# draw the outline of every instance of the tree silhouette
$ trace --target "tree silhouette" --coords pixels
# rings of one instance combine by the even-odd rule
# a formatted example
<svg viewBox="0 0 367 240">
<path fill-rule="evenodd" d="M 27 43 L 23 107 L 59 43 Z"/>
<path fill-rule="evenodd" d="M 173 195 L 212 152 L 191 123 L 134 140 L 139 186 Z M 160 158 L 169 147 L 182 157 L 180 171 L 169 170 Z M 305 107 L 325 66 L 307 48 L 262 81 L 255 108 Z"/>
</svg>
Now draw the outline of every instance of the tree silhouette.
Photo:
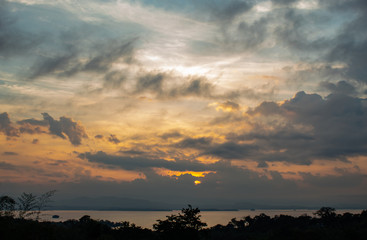
<svg viewBox="0 0 367 240">
<path fill-rule="evenodd" d="M 35 211 L 37 204 L 37 196 L 32 194 L 33 193 L 24 193 L 24 191 L 20 197 L 18 197 L 18 201 L 17 203 L 19 212 L 18 213 L 18 217 L 22 219 L 25 218 L 31 217 L 32 215 L 36 214 L 36 211 Z"/>
<path fill-rule="evenodd" d="M 14 199 L 8 196 L 4 196 L 0 197 L 0 216 L 11 217 L 15 216 L 14 215 L 15 205 L 16 203 Z"/>
<path fill-rule="evenodd" d="M 42 209 L 43 210 L 47 207 L 49 202 L 51 202 L 51 198 L 54 194 L 57 191 L 53 190 L 45 193 L 40 196 L 37 197 L 37 196 L 31 193 L 25 193 L 23 192 L 21 196 L 18 199 L 17 203 L 16 203 L 18 211 L 18 217 L 22 219 L 25 218 L 32 218 L 34 215 L 36 220 L 39 220 Z"/>
<path fill-rule="evenodd" d="M 331 218 L 335 217 L 336 216 L 335 209 L 336 208 L 328 207 L 323 207 L 321 208 L 313 214 L 315 215 L 322 218 L 322 219 Z"/>
<path fill-rule="evenodd" d="M 200 220 L 201 215 L 199 215 L 200 211 L 198 208 L 194 208 L 190 205 L 188 205 L 188 208 L 183 208 L 179 214 L 175 215 L 167 216 L 167 220 L 158 220 L 157 219 L 158 223 L 153 225 L 153 228 L 160 234 L 163 239 L 199 239 L 199 232 L 202 228 L 208 225 Z"/>
<path fill-rule="evenodd" d="M 51 197 L 55 194 L 56 190 L 52 190 L 43 194 L 37 198 L 36 211 L 36 220 L 39 220 L 41 211 L 48 207 L 48 205 L 51 201 Z"/>
</svg>

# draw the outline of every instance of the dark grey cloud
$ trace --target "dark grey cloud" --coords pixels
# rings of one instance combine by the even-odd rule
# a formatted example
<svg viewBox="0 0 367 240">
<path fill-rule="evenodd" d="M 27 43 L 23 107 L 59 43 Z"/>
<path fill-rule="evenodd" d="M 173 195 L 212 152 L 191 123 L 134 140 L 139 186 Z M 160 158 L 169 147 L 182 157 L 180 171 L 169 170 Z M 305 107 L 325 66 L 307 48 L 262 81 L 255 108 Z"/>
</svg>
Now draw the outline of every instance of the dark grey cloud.
<svg viewBox="0 0 367 240">
<path fill-rule="evenodd" d="M 263 103 L 256 108 L 247 112 L 252 115 L 259 114 L 269 117 L 275 114 L 282 118 L 278 122 L 274 121 L 272 123 L 273 130 L 269 130 L 266 124 L 264 125 L 257 123 L 256 128 L 253 132 L 240 135 L 234 134 L 236 140 L 255 140 L 256 144 L 260 150 L 256 158 L 254 158 L 260 161 L 286 161 L 298 163 L 310 164 L 313 159 L 326 159 L 335 160 L 337 159 L 345 161 L 347 157 L 363 155 L 367 154 L 366 148 L 367 144 L 366 130 L 367 118 L 367 110 L 366 99 L 357 98 L 341 94 L 332 94 L 325 98 L 315 94 L 307 94 L 304 92 L 298 92 L 295 97 L 279 105 L 274 103 Z M 261 150 L 272 151 L 272 154 L 264 154 Z"/>
<path fill-rule="evenodd" d="M 35 64 L 31 67 L 31 71 L 28 75 L 28 79 L 34 79 L 51 74 L 56 73 L 61 76 L 70 76 L 78 72 L 79 65 L 77 56 L 79 55 L 74 48 L 69 46 L 68 53 L 62 55 L 50 57 L 43 57 L 39 58 Z"/>
<path fill-rule="evenodd" d="M 354 13 L 355 19 L 351 18 L 351 20 L 347 21 L 337 38 L 336 43 L 328 54 L 327 58 L 329 61 L 344 62 L 348 64 L 348 76 L 358 81 L 365 83 L 367 82 L 367 78 L 366 77 L 367 71 L 363 63 L 367 56 L 367 36 L 366 38 L 367 31 L 365 27 L 365 23 L 367 20 L 367 12 L 366 1 L 360 0 L 352 0 L 348 1 L 341 1 L 335 2 L 331 1 L 324 4 L 336 13 L 341 13 L 347 11 Z"/>
<path fill-rule="evenodd" d="M 11 137 L 19 137 L 19 133 L 18 129 L 14 127 L 9 118 L 9 116 L 7 112 L 5 112 L 0 114 L 0 132 L 3 132 L 6 136 Z"/>
<path fill-rule="evenodd" d="M 8 156 L 15 156 L 19 154 L 15 152 L 3 152 L 3 154 L 1 155 Z"/>
<path fill-rule="evenodd" d="M 176 0 L 137 0 L 133 2 L 138 2 L 149 6 L 157 8 L 161 8 L 167 11 L 175 12 L 178 14 L 183 14 L 197 20 L 215 22 L 230 22 L 238 16 L 249 11 L 254 5 L 257 2 L 253 0 L 232 0 L 222 1 L 218 0 L 202 1 L 188 0 L 184 1 Z"/>
<path fill-rule="evenodd" d="M 32 48 L 38 45 L 42 40 L 40 36 L 36 36 L 29 32 L 23 30 L 16 26 L 17 18 L 11 14 L 11 11 L 9 7 L 9 3 L 5 0 L 0 0 L 0 52 L 2 57 L 9 57 L 18 55 L 23 54 Z"/>
<path fill-rule="evenodd" d="M 59 120 L 55 120 L 47 113 L 42 113 L 44 120 L 48 122 L 49 126 L 49 130 L 51 134 L 56 135 L 60 137 L 66 139 L 65 135 L 67 136 L 69 140 L 73 145 L 77 146 L 81 144 L 83 138 L 87 138 L 88 137 L 85 131 L 83 126 L 69 118 L 65 117 L 60 117 L 60 119 Z"/>
<path fill-rule="evenodd" d="M 208 81 L 204 77 L 200 77 L 198 78 L 190 79 L 188 82 L 176 88 L 169 90 L 168 94 L 170 97 L 189 96 L 204 97 L 211 98 L 215 98 L 213 91 L 214 91 L 214 85 Z"/>
<path fill-rule="evenodd" d="M 74 121 L 70 118 L 64 117 L 60 117 L 59 123 L 60 122 L 61 124 L 63 133 L 67 135 L 69 139 L 69 140 L 72 144 L 77 146 L 81 144 L 82 140 L 82 138 L 88 138 L 88 137 L 83 126 L 78 123 Z M 50 126 L 51 128 L 51 123 Z"/>
<path fill-rule="evenodd" d="M 108 72 L 104 77 L 104 82 L 103 87 L 109 89 L 117 89 L 121 87 L 122 85 L 126 80 L 126 73 L 121 71 L 110 71 L 112 72 Z"/>
<path fill-rule="evenodd" d="M 262 102 L 260 105 L 253 109 L 249 109 L 248 112 L 249 114 L 253 115 L 258 113 L 261 114 L 268 115 L 277 114 L 281 114 L 282 112 L 282 110 L 277 103 L 273 102 Z"/>
<path fill-rule="evenodd" d="M 235 52 L 238 51 L 253 51 L 256 49 L 269 37 L 268 32 L 269 18 L 262 18 L 254 22 L 250 23 L 244 21 L 240 22 L 236 27 L 234 34 L 230 29 L 224 28 L 219 44 L 226 50 L 233 51 Z"/>
<path fill-rule="evenodd" d="M 99 139 L 103 139 L 104 137 L 104 136 L 99 134 L 94 136 L 96 137 L 94 138 Z"/>
<path fill-rule="evenodd" d="M 46 122 L 48 122 L 49 129 L 50 133 L 58 136 L 64 139 L 66 138 L 64 134 L 63 135 L 63 130 L 61 122 L 53 119 L 48 113 L 42 113 L 43 117 Z"/>
<path fill-rule="evenodd" d="M 276 28 L 275 35 L 279 39 L 279 44 L 288 47 L 297 52 L 297 56 L 302 57 L 307 60 L 317 62 L 321 59 L 330 63 L 344 63 L 347 65 L 346 70 L 346 77 L 356 80 L 360 82 L 366 83 L 366 69 L 363 63 L 367 55 L 367 43 L 365 23 L 367 20 L 367 10 L 365 0 L 350 0 L 346 1 L 342 0 L 340 1 L 320 1 L 319 3 L 323 10 L 321 11 L 300 11 L 293 9 L 286 9 L 285 11 L 278 13 L 278 18 L 282 19 L 287 23 Z M 335 34 L 328 35 L 326 30 L 328 26 L 334 27 L 335 24 L 339 24 L 339 28 Z M 341 15 L 346 13 L 350 15 Z"/>
<path fill-rule="evenodd" d="M 212 126 L 227 124 L 245 124 L 251 126 L 252 130 L 248 130 L 233 132 L 229 131 L 226 135 L 226 142 L 220 144 L 213 142 L 197 147 L 201 154 L 214 156 L 225 159 L 253 160 L 259 162 L 260 166 L 264 166 L 266 162 L 279 161 L 289 162 L 297 164 L 310 164 L 316 159 L 348 161 L 348 157 L 359 156 L 367 156 L 367 130 L 367 100 L 339 93 L 331 94 L 324 98 L 317 94 L 308 94 L 304 92 L 298 92 L 294 97 L 281 103 L 271 102 L 263 102 L 256 107 L 247 110 L 248 117 L 236 112 L 227 113 L 211 122 Z M 347 84 L 332 85 L 332 87 L 340 87 L 339 92 L 348 92 L 353 89 Z"/>
<path fill-rule="evenodd" d="M 366 75 L 367 73 L 363 60 L 367 57 L 367 39 L 361 43 L 356 39 L 351 38 L 352 33 L 346 31 L 345 36 L 339 36 L 339 41 L 337 45 L 327 56 L 329 61 L 340 61 L 348 63 L 347 75 L 351 78 L 361 82 L 366 83 L 367 81 Z M 360 21 L 364 22 L 367 21 L 367 17 Z M 362 31 L 366 34 L 365 30 Z M 361 22 L 357 24 L 362 24 Z"/>
<path fill-rule="evenodd" d="M 113 63 L 122 58 L 123 58 L 124 62 L 128 63 L 133 61 L 133 55 L 134 45 L 137 39 L 131 39 L 133 40 L 121 41 L 111 41 L 107 43 L 101 44 L 101 46 L 97 46 L 98 49 L 100 49 L 94 57 L 90 58 L 84 66 L 83 70 L 87 71 L 104 72 L 110 69 Z"/>
<path fill-rule="evenodd" d="M 38 120 L 33 118 L 31 119 L 26 119 L 18 121 L 17 120 L 17 124 L 22 125 L 27 124 L 31 125 L 44 126 L 48 126 L 48 122 L 45 120 Z"/>
<path fill-rule="evenodd" d="M 355 95 L 357 92 L 356 88 L 351 84 L 345 81 L 340 81 L 336 83 L 326 82 L 322 82 L 320 83 L 320 87 L 321 87 L 331 92 L 331 93 L 349 95 Z"/>
<path fill-rule="evenodd" d="M 23 119 L 25 120 L 17 121 L 17 124 L 20 125 L 19 128 L 20 133 L 35 134 L 47 133 L 44 129 L 43 127 L 48 127 L 48 122 L 44 120 L 28 119 Z"/>
<path fill-rule="evenodd" d="M 321 30 L 324 25 L 320 24 L 319 25 L 316 24 L 330 21 L 327 16 L 328 15 L 323 15 L 317 12 L 306 12 L 293 9 L 287 9 L 287 10 L 278 12 L 276 17 L 280 17 L 284 23 L 276 28 L 274 34 L 277 37 L 278 45 L 288 47 L 294 51 L 301 56 L 310 57 L 309 53 L 317 51 L 319 57 L 323 50 L 324 51 L 328 49 L 333 40 L 325 34 L 319 33 L 316 32 Z"/>
<path fill-rule="evenodd" d="M 88 138 L 88 137 L 83 126 L 77 122 L 73 121 L 71 118 L 65 117 L 60 117 L 59 120 L 56 120 L 51 116 L 47 113 L 42 113 L 44 120 L 30 119 L 26 119 L 18 121 L 19 129 L 21 133 L 38 134 L 43 133 L 47 133 L 47 132 L 39 127 L 48 127 L 48 133 L 60 137 L 64 139 L 68 138 L 71 143 L 76 146 L 80 145 L 83 138 Z M 38 143 L 38 139 L 35 139 L 34 144 Z"/>
<path fill-rule="evenodd" d="M 85 60 L 85 54 L 80 45 L 83 45 L 83 41 L 79 39 L 75 39 L 73 43 L 67 44 L 64 47 L 64 52 L 60 55 L 40 58 L 35 65 L 31 67 L 31 73 L 27 75 L 29 79 L 33 79 L 48 75 L 55 75 L 61 77 L 69 77 L 81 72 L 95 72 L 105 74 L 105 85 L 108 87 L 113 87 L 121 84 L 124 79 L 123 75 L 120 73 L 115 71 L 109 72 L 113 63 L 120 60 L 131 64 L 133 57 L 134 44 L 137 39 L 129 40 L 109 40 L 96 46 L 91 47 L 88 53 L 89 57 Z"/>
<path fill-rule="evenodd" d="M 159 136 L 160 137 L 165 140 L 173 138 L 174 139 L 179 138 L 183 136 L 181 133 L 182 132 L 176 131 L 172 131 L 165 133 Z"/>
<path fill-rule="evenodd" d="M 252 89 L 244 88 L 232 91 L 225 91 L 224 93 L 220 93 L 220 89 L 206 78 L 203 76 L 190 76 L 188 77 L 178 76 L 171 73 L 163 72 L 152 72 L 148 73 L 143 73 L 136 79 L 135 89 L 131 94 L 135 94 L 149 93 L 155 95 L 156 98 L 161 99 L 175 99 L 187 97 L 193 97 L 211 99 L 218 99 L 222 100 L 235 99 L 242 97 L 251 99 L 255 99 L 261 96 L 268 96 L 273 94 L 273 91 L 264 93 L 259 93 Z"/>
<path fill-rule="evenodd" d="M 79 157 L 83 159 L 87 159 L 89 162 L 93 162 L 105 165 L 114 168 L 118 167 L 127 170 L 146 170 L 155 167 L 160 168 L 164 168 L 175 171 L 204 171 L 211 170 L 212 166 L 200 163 L 196 161 L 178 160 L 173 161 L 169 161 L 161 159 L 154 158 L 147 156 L 136 157 L 117 155 L 111 155 L 106 153 L 102 151 L 98 151 L 97 153 L 93 153 L 87 152 L 79 155 Z"/>
<path fill-rule="evenodd" d="M 108 141 L 114 143 L 115 144 L 119 144 L 121 141 L 115 136 L 117 135 L 111 134 L 109 138 L 108 137 Z"/>
<path fill-rule="evenodd" d="M 5 170 L 18 170 L 17 166 L 15 166 L 15 165 L 4 162 L 0 162 L 0 169 Z"/>
<path fill-rule="evenodd" d="M 231 0 L 230 1 L 220 2 L 213 2 L 213 4 L 209 6 L 209 10 L 211 11 L 212 17 L 214 19 L 221 22 L 229 22 L 233 21 L 236 17 L 249 11 L 250 11 L 254 4 L 254 1 L 253 1 Z"/>
<path fill-rule="evenodd" d="M 290 4 L 292 4 L 298 1 L 299 0 L 271 0 L 272 3 L 278 5 L 286 5 L 286 6 Z"/>
<path fill-rule="evenodd" d="M 124 155 L 147 155 L 148 153 L 144 151 L 134 150 L 121 150 L 118 152 Z"/>
<path fill-rule="evenodd" d="M 255 145 L 251 144 L 243 144 L 229 141 L 221 144 L 216 144 L 211 146 L 204 150 L 202 154 L 215 156 L 223 159 L 230 160 L 240 159 L 243 160 L 249 159 L 255 155 L 253 154 L 257 154 L 258 152 L 259 147 Z"/>
<path fill-rule="evenodd" d="M 145 92 L 152 92 L 157 94 L 158 95 L 162 95 L 163 91 L 163 86 L 165 75 L 162 73 L 153 74 L 155 73 L 149 73 L 147 74 L 142 76 L 137 79 L 136 86 L 136 93 Z"/>
<path fill-rule="evenodd" d="M 181 148 L 188 148 L 201 149 L 206 148 L 211 145 L 211 144 L 213 140 L 212 138 L 208 137 L 192 138 L 188 137 L 175 144 L 176 147 Z"/>
<path fill-rule="evenodd" d="M 184 78 L 180 77 L 167 73 L 157 72 L 159 73 L 150 73 L 142 74 L 137 80 L 135 88 L 134 94 L 145 93 L 145 92 L 155 94 L 157 98 L 170 98 L 193 97 L 214 98 L 223 96 L 216 96 L 215 92 L 215 86 L 211 83 L 204 77 L 194 77 Z M 169 84 L 169 82 L 174 82 L 178 80 L 184 83 L 176 84 Z"/>
</svg>

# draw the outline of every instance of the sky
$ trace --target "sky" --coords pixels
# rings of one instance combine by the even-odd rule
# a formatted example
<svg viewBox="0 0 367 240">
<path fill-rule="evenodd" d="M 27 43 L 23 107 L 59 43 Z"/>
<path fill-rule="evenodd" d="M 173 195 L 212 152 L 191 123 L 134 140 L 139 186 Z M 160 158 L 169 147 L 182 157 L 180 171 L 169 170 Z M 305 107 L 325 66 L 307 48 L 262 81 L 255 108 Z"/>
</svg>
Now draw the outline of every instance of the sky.
<svg viewBox="0 0 367 240">
<path fill-rule="evenodd" d="M 159 0 L 0 0 L 0 194 L 15 196 L 23 192 L 40 193 L 56 189 L 56 199 L 111 196 L 174 203 L 245 208 L 252 203 L 275 206 L 324 206 L 365 208 L 367 200 L 367 27 L 367 1 L 363 0 Z"/>
</svg>

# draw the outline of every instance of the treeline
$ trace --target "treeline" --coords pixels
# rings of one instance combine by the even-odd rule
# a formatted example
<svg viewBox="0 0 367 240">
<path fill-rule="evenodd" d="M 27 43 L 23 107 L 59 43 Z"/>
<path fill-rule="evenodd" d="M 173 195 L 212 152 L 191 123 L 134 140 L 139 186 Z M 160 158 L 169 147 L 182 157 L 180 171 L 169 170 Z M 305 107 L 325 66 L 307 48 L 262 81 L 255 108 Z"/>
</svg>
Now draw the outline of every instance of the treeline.
<svg viewBox="0 0 367 240">
<path fill-rule="evenodd" d="M 280 239 L 284 240 L 291 239 L 304 239 L 321 240 L 330 239 L 336 240 L 341 239 L 366 239 L 367 233 L 367 209 L 358 214 L 345 213 L 337 215 L 334 208 L 324 207 L 314 213 L 314 216 L 303 215 L 298 217 L 283 215 L 276 216 L 272 218 L 264 214 L 253 217 L 247 216 L 240 219 L 233 218 L 227 225 L 218 225 L 209 228 L 200 218 L 200 210 L 189 205 L 188 208 L 183 208 L 180 213 L 171 215 L 153 225 L 153 229 L 146 229 L 127 222 L 114 222 L 103 220 L 95 220 L 86 215 L 78 220 L 70 220 L 62 222 L 45 222 L 39 221 L 39 215 L 32 214 L 27 217 L 15 214 L 12 209 L 5 209 L 3 204 L 0 210 L 0 238 L 5 240 L 9 239 L 34 240 L 111 240 L 119 239 L 124 240 L 166 240 L 181 240 L 185 239 L 194 240 L 225 240 L 247 239 L 251 240 Z M 41 197 L 35 202 L 40 203 Z"/>
</svg>

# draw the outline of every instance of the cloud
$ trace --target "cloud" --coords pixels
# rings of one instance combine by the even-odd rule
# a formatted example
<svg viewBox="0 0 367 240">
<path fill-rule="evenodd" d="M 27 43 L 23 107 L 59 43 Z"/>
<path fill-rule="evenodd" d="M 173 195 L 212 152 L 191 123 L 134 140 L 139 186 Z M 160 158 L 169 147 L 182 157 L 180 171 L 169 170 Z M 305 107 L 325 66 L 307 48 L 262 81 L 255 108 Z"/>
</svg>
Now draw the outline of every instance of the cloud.
<svg viewBox="0 0 367 240">
<path fill-rule="evenodd" d="M 252 115 L 257 114 L 267 115 L 280 114 L 282 113 L 282 109 L 279 107 L 277 103 L 273 102 L 262 102 L 260 105 L 253 109 L 249 109 L 247 112 Z"/>
<path fill-rule="evenodd" d="M 230 22 L 232 21 L 238 16 L 249 11 L 254 6 L 253 2 L 249 1 L 232 0 L 221 3 L 223 2 L 218 3 L 220 2 L 215 3 L 208 8 L 211 12 L 213 18 L 221 22 Z"/>
<path fill-rule="evenodd" d="M 265 154 L 260 151 L 255 159 L 266 161 L 289 161 L 289 162 L 309 164 L 315 159 L 320 159 L 339 160 L 346 161 L 347 157 L 363 155 L 367 155 L 366 147 L 367 143 L 367 133 L 366 129 L 367 125 L 367 110 L 366 99 L 356 98 L 341 94 L 332 94 L 323 99 L 322 97 L 316 94 L 308 94 L 304 92 L 298 92 L 292 99 L 288 100 L 281 104 L 271 103 L 263 103 L 256 108 L 247 112 L 251 115 L 259 114 L 263 117 L 270 117 L 277 113 L 279 120 L 270 122 L 272 128 L 265 122 L 256 122 L 256 129 L 251 132 L 237 136 L 237 140 L 255 140 L 257 146 L 261 149 L 272 151 L 272 154 Z"/>
<path fill-rule="evenodd" d="M 218 44 L 226 51 L 234 52 L 243 51 L 248 51 L 253 52 L 260 47 L 267 38 L 269 38 L 268 30 L 268 26 L 271 19 L 265 17 L 251 23 L 244 21 L 242 21 L 236 25 L 232 25 L 231 27 L 224 27 L 222 31 L 221 36 L 219 39 Z"/>
<path fill-rule="evenodd" d="M 170 72 L 151 72 L 147 73 L 142 73 L 137 78 L 134 91 L 130 94 L 135 95 L 145 93 L 153 94 L 158 99 L 178 99 L 188 97 L 192 97 L 210 99 L 235 99 L 241 97 L 252 99 L 256 99 L 262 96 L 268 96 L 273 94 L 272 92 L 268 93 L 258 93 L 252 89 L 246 88 L 246 87 L 235 90 L 221 92 L 219 88 L 204 76 L 180 76 Z"/>
<path fill-rule="evenodd" d="M 109 138 L 108 137 L 108 141 L 114 143 L 115 144 L 119 144 L 120 142 L 120 141 L 116 136 L 116 135 L 111 134 Z"/>
<path fill-rule="evenodd" d="M 343 32 L 339 35 L 337 39 L 337 43 L 334 48 L 333 47 L 326 58 L 330 61 L 337 61 L 344 62 L 348 64 L 348 68 L 347 75 L 352 78 L 358 81 L 365 83 L 367 82 L 367 78 L 366 77 L 367 71 L 364 66 L 363 61 L 367 56 L 367 38 L 364 36 L 367 32 L 364 25 L 367 20 L 367 9 L 363 6 L 365 6 L 365 1 L 351 1 L 350 5 L 347 4 L 343 7 L 343 11 L 350 9 L 354 11 L 359 14 L 357 18 L 353 21 L 345 25 Z"/>
<path fill-rule="evenodd" d="M 41 38 L 29 32 L 23 31 L 17 25 L 16 27 L 17 18 L 13 16 L 11 10 L 8 5 L 9 3 L 5 0 L 0 0 L 0 52 L 2 57 L 10 57 L 20 55 L 25 53 L 31 49 L 36 46 L 41 42 Z"/>
<path fill-rule="evenodd" d="M 116 167 L 121 168 L 127 170 L 144 170 L 152 168 L 163 168 L 175 171 L 204 171 L 211 170 L 212 166 L 200 163 L 196 161 L 178 160 L 173 161 L 169 161 L 161 159 L 146 157 L 135 157 L 116 155 L 110 155 L 102 151 L 94 153 L 87 152 L 79 155 L 79 157 L 83 159 L 87 159 L 89 162 L 93 162 L 101 164 L 112 167 Z"/>
<path fill-rule="evenodd" d="M 175 144 L 176 147 L 183 148 L 188 148 L 201 149 L 205 148 L 210 145 L 211 145 L 213 139 L 208 137 L 192 138 L 188 137 Z"/>
<path fill-rule="evenodd" d="M 11 137 L 19 137 L 19 133 L 18 129 L 14 127 L 9 118 L 9 116 L 7 112 L 5 112 L 0 114 L 0 132 L 3 132 L 6 136 Z"/>
<path fill-rule="evenodd" d="M 367 10 L 365 0 L 352 0 L 350 1 L 318 1 L 319 8 L 324 11 L 310 11 L 306 12 L 295 9 L 287 9 L 282 12 L 278 12 L 278 18 L 284 18 L 287 24 L 283 24 L 277 27 L 274 33 L 277 37 L 279 46 L 283 45 L 296 51 L 298 56 L 308 56 L 308 61 L 319 62 L 321 59 L 330 63 L 344 63 L 347 65 L 346 70 L 346 75 L 348 79 L 353 79 L 365 83 L 367 82 L 366 75 L 366 69 L 363 64 L 363 60 L 367 55 L 367 42 L 365 24 L 367 20 Z M 283 0 L 274 2 L 288 2 Z"/>
<path fill-rule="evenodd" d="M 49 130 L 51 134 L 56 135 L 60 137 L 66 139 L 65 134 L 69 139 L 69 140 L 73 145 L 77 146 L 81 144 L 82 138 L 86 138 L 88 137 L 85 131 L 83 126 L 69 118 L 65 117 L 60 117 L 59 121 L 55 120 L 47 113 L 42 113 L 44 120 L 48 122 L 49 126 Z"/>
<path fill-rule="evenodd" d="M 148 92 L 149 93 L 155 94 L 157 98 L 165 99 L 166 98 L 170 99 L 171 98 L 194 97 L 215 98 L 214 92 L 215 88 L 213 84 L 209 82 L 206 78 L 202 77 L 180 77 L 169 73 L 159 72 L 150 72 L 143 75 L 137 78 L 135 89 L 135 94 Z M 179 84 L 174 84 L 171 82 L 175 82 L 180 79 Z"/>
<path fill-rule="evenodd" d="M 299 0 L 271 0 L 272 3 L 278 5 L 284 5 L 286 6 L 293 3 L 297 2 Z"/>
<path fill-rule="evenodd" d="M 15 152 L 3 152 L 3 154 L 1 155 L 8 156 L 15 156 L 19 154 Z"/>
<path fill-rule="evenodd" d="M 339 93 L 331 94 L 324 98 L 317 94 L 307 94 L 301 90 L 293 98 L 280 102 L 266 101 L 253 108 L 247 109 L 246 114 L 233 112 L 227 113 L 211 122 L 211 125 L 227 126 L 226 141 L 221 143 L 216 143 L 215 140 L 200 145 L 193 142 L 191 146 L 199 150 L 200 154 L 215 156 L 225 160 L 230 160 L 234 159 L 246 161 L 257 161 L 260 166 L 265 166 L 266 162 L 278 161 L 309 165 L 315 160 L 330 160 L 347 162 L 349 157 L 362 156 L 367 156 L 367 100 Z M 341 88 L 339 92 L 345 92 L 344 86 L 350 92 L 351 88 L 346 84 L 330 85 Z M 247 126 L 242 130 L 236 128 L 236 131 L 231 130 L 234 124 Z"/>
<path fill-rule="evenodd" d="M 59 120 L 56 120 L 47 113 L 42 113 L 44 120 L 30 119 L 25 119 L 17 122 L 20 126 L 19 130 L 23 133 L 38 134 L 43 133 L 47 133 L 46 131 L 41 129 L 40 127 L 44 127 L 44 128 L 48 127 L 49 134 L 55 135 L 64 139 L 68 138 L 71 143 L 76 146 L 80 145 L 83 138 L 88 138 L 84 128 L 80 123 L 74 121 L 70 118 L 66 117 L 60 117 Z M 38 143 L 38 140 L 34 142 L 34 143 Z"/>
<path fill-rule="evenodd" d="M 112 72 L 108 72 L 104 77 L 104 82 L 103 87 L 106 89 L 117 89 L 121 87 L 122 85 L 126 80 L 126 73 L 123 71 L 110 71 Z"/>
<path fill-rule="evenodd" d="M 142 76 L 137 79 L 136 86 L 136 93 L 146 92 L 150 92 L 155 93 L 158 95 L 162 95 L 163 89 L 163 83 L 165 76 L 164 74 L 160 73 L 155 74 L 153 73 L 149 73 L 147 74 Z"/>
<path fill-rule="evenodd" d="M 186 83 L 176 88 L 169 90 L 168 96 L 172 97 L 189 96 L 204 97 L 211 98 L 211 97 L 215 98 L 215 96 L 213 96 L 214 85 L 213 85 L 203 77 L 198 77 L 200 78 L 195 78 L 190 80 Z"/>
<path fill-rule="evenodd" d="M 168 132 L 163 134 L 158 137 L 160 137 L 165 140 L 169 139 L 174 138 L 174 139 L 179 138 L 183 136 L 179 131 L 170 131 L 172 132 Z"/>
<path fill-rule="evenodd" d="M 250 144 L 243 144 L 229 141 L 224 143 L 220 144 L 213 145 L 205 150 L 202 154 L 206 155 L 210 155 L 222 158 L 223 159 L 230 160 L 239 159 L 243 160 L 247 159 L 251 159 L 254 155 L 258 153 L 258 146 Z"/>
<path fill-rule="evenodd" d="M 116 71 L 109 72 L 115 62 L 120 60 L 126 63 L 132 62 L 134 45 L 136 39 L 130 40 L 110 40 L 96 46 L 89 51 L 90 57 L 86 59 L 82 57 L 84 53 L 77 47 L 81 47 L 82 43 L 80 39 L 75 39 L 73 44 L 64 46 L 64 52 L 63 54 L 39 59 L 32 68 L 32 73 L 28 76 L 30 80 L 33 79 L 52 74 L 61 77 L 69 77 L 81 72 L 95 72 L 105 74 L 105 85 L 109 87 L 120 85 L 123 80 L 122 75 Z"/>
<path fill-rule="evenodd" d="M 15 165 L 4 162 L 0 162 L 0 169 L 5 170 L 15 170 L 17 171 L 18 169 L 16 165 L 15 167 Z"/>
<path fill-rule="evenodd" d="M 22 133 L 33 134 L 37 134 L 46 133 L 46 132 L 45 128 L 49 126 L 48 125 L 47 121 L 43 120 L 29 119 L 23 119 L 25 120 L 17 121 L 18 126 L 19 125 L 20 125 L 19 130 Z"/>
<path fill-rule="evenodd" d="M 100 135 L 95 135 L 95 138 L 98 139 L 103 139 L 104 137 L 105 136 L 98 134 Z"/>
<path fill-rule="evenodd" d="M 340 81 L 335 84 L 336 83 L 326 82 L 321 82 L 320 85 L 323 88 L 331 92 L 332 93 L 348 95 L 355 95 L 357 92 L 356 88 L 352 85 L 349 83 L 345 81 Z"/>
<path fill-rule="evenodd" d="M 231 101 L 227 101 L 219 104 L 218 103 L 216 109 L 217 111 L 221 110 L 225 112 L 239 111 L 238 110 L 240 109 L 240 105 L 237 103 Z"/>
</svg>

